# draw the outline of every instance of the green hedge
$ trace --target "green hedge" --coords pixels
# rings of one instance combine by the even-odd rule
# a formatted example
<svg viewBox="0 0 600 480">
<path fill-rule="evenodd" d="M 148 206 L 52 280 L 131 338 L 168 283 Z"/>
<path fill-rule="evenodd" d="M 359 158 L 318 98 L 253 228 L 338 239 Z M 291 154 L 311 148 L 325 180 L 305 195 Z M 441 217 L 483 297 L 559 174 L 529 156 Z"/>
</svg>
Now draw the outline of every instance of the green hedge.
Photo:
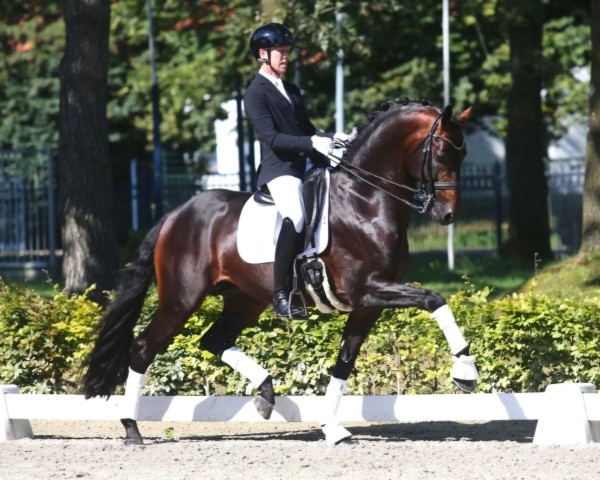
<svg viewBox="0 0 600 480">
<path fill-rule="evenodd" d="M 97 304 L 86 299 L 85 295 L 68 297 L 65 293 L 57 292 L 52 300 L 40 296 L 28 289 L 11 289 L 0 280 L 0 384 L 16 384 L 22 392 L 50 393 L 75 391 L 82 362 L 91 350 L 94 327 L 102 314 Z"/>
<path fill-rule="evenodd" d="M 600 388 L 600 297 L 581 300 L 559 300 L 532 292 L 491 300 L 487 288 L 478 290 L 469 284 L 451 297 L 449 302 L 477 359 L 481 374 L 479 392 L 513 392 L 542 391 L 548 384 L 567 381 L 590 382 Z M 0 282 L 0 384 L 17 384 L 23 392 L 76 393 L 83 361 L 90 351 L 101 312 L 99 307 L 84 296 L 69 296 L 57 291 L 52 299 L 43 298 L 26 289 L 12 289 Z M 448 376 L 451 365 L 447 343 L 432 317 L 422 311 L 410 310 L 386 310 L 362 348 L 355 372 L 349 380 L 349 394 L 446 393 L 456 390 Z M 256 327 L 246 330 L 237 345 L 273 373 L 277 394 L 322 394 L 338 351 L 345 315 L 324 315 L 315 311 L 308 322 L 291 322 L 264 314 Z M 221 311 L 219 298 L 208 298 L 201 310 L 188 321 L 184 330 L 156 360 L 149 371 L 144 393 L 178 395 L 233 394 L 252 394 L 252 387 L 212 355 L 200 349 L 200 338 Z M 156 292 L 152 291 L 147 299 L 138 328 L 142 328 L 149 320 L 156 306 Z"/>
</svg>

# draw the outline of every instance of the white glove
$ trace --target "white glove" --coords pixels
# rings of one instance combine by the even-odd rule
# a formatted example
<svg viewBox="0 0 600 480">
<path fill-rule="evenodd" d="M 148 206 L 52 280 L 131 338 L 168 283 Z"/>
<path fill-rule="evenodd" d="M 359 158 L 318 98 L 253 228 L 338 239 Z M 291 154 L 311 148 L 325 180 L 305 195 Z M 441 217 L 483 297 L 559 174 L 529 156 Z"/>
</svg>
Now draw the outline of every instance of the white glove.
<svg viewBox="0 0 600 480">
<path fill-rule="evenodd" d="M 346 142 L 351 140 L 351 136 L 343 132 L 336 132 L 333 137 L 334 140 L 339 140 L 342 142 Z"/>
<path fill-rule="evenodd" d="M 322 137 L 315 135 L 311 137 L 312 145 L 313 149 L 326 156 L 328 156 L 333 148 L 333 143 L 331 139 L 327 137 Z"/>
<path fill-rule="evenodd" d="M 358 131 L 355 126 L 351 132 L 347 134 L 343 132 L 338 132 L 334 134 L 334 140 L 339 140 L 345 143 L 350 143 L 356 138 Z"/>
</svg>

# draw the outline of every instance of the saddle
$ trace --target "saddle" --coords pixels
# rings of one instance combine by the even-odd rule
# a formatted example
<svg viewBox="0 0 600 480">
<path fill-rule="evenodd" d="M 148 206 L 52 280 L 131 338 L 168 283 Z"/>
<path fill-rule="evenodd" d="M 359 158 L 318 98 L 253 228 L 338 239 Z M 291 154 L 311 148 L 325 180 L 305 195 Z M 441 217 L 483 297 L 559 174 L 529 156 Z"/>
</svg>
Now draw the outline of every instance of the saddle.
<svg viewBox="0 0 600 480">
<path fill-rule="evenodd" d="M 313 168 L 305 174 L 303 181 L 302 194 L 302 201 L 303 213 L 305 220 L 305 224 L 303 232 L 303 251 L 312 248 L 316 248 L 316 244 L 314 236 L 319 222 L 322 217 L 328 193 L 327 173 L 325 169 L 321 168 Z M 266 185 L 253 194 L 253 199 L 258 205 L 267 206 L 274 206 L 274 202 Z"/>
<path fill-rule="evenodd" d="M 340 302 L 336 297 L 329 284 L 324 262 L 317 256 L 328 246 L 329 236 L 328 212 L 329 208 L 329 170 L 321 168 L 315 168 L 307 172 L 303 181 L 302 201 L 305 224 L 301 253 L 297 255 L 293 274 L 297 275 L 297 265 L 306 288 L 315 302 L 318 309 L 324 313 L 329 313 L 335 309 L 343 311 L 350 311 L 351 307 Z M 264 263 L 274 261 L 274 251 L 282 218 L 277 212 L 272 198 L 267 189 L 260 189 L 247 200 L 241 214 L 238 229 L 238 251 L 242 259 L 249 263 Z"/>
</svg>

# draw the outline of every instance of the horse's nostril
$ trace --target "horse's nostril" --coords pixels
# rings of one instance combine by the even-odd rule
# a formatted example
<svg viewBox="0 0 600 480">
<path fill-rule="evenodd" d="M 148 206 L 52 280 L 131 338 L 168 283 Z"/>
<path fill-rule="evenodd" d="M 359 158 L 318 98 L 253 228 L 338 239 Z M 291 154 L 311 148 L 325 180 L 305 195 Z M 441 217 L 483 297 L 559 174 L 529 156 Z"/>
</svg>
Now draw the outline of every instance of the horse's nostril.
<svg viewBox="0 0 600 480">
<path fill-rule="evenodd" d="M 442 224 L 444 225 L 448 225 L 454 222 L 454 216 L 453 212 L 449 212 L 445 214 L 442 220 Z"/>
</svg>

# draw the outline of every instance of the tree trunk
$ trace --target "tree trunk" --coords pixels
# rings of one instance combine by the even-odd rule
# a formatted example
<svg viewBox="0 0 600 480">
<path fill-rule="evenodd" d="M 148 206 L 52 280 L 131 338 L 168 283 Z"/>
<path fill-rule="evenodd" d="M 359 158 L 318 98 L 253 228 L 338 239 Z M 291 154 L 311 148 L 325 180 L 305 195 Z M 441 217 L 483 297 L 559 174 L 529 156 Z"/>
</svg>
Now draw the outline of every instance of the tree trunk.
<svg viewBox="0 0 600 480">
<path fill-rule="evenodd" d="M 91 297 L 103 302 L 103 292 L 112 288 L 117 264 L 116 242 L 113 223 L 111 175 L 108 154 L 108 125 L 106 112 L 107 96 L 108 49 L 110 21 L 110 0 L 65 0 L 66 45 L 60 68 L 60 137 L 58 154 L 59 158 L 59 205 L 60 209 L 63 251 L 63 275 L 67 293 L 82 293 L 93 284 L 97 285 Z"/>
<path fill-rule="evenodd" d="M 592 42 L 591 51 L 591 76 L 589 106 L 589 131 L 587 136 L 585 164 L 585 178 L 583 198 L 583 223 L 582 242 L 580 253 L 587 254 L 600 252 L 600 0 L 591 0 L 591 38 Z"/>
<path fill-rule="evenodd" d="M 548 201 L 548 188 L 544 167 L 544 160 L 546 147 L 543 140 L 543 125 L 541 107 L 542 65 L 543 5 L 542 0 L 506 0 L 508 15 L 508 27 L 512 81 L 508 99 L 508 127 L 506 141 L 506 152 L 508 184 L 510 194 L 509 213 L 509 242 L 506 252 L 519 258 L 534 260 L 536 256 L 541 259 L 551 259 Z"/>
</svg>

